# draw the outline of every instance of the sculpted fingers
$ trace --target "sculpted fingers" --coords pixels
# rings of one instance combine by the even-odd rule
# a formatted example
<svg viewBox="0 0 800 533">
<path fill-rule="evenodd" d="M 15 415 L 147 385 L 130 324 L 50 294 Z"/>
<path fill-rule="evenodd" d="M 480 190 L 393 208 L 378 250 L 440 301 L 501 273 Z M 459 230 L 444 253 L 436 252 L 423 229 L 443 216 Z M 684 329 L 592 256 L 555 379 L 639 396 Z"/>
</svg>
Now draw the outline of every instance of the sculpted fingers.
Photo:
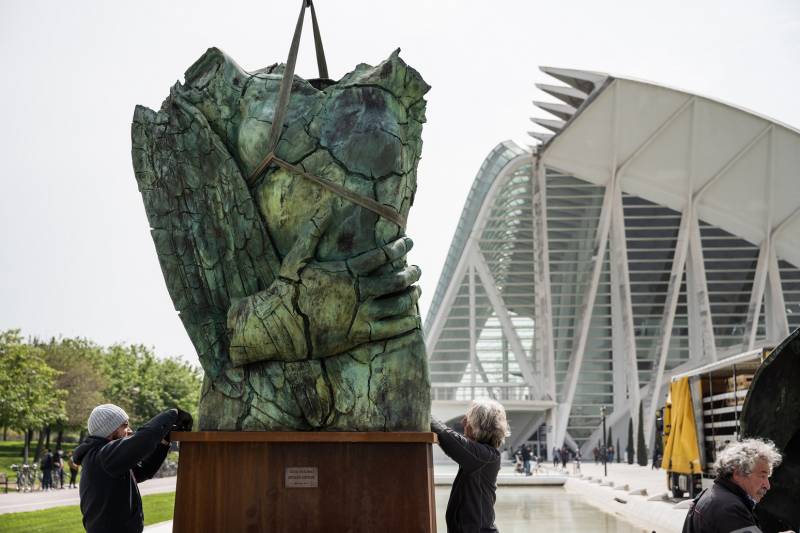
<svg viewBox="0 0 800 533">
<path fill-rule="evenodd" d="M 394 273 L 382 276 L 367 277 L 359 280 L 359 287 L 361 299 L 375 298 L 403 291 L 418 281 L 421 275 L 421 271 L 419 267 L 415 265 L 410 265 L 399 271 Z"/>
<path fill-rule="evenodd" d="M 401 237 L 382 247 L 374 249 L 348 260 L 348 265 L 353 272 L 358 275 L 365 275 L 391 262 L 404 257 L 413 246 L 413 241 L 407 237 Z"/>
<path fill-rule="evenodd" d="M 389 262 L 394 261 L 403 257 L 413 248 L 413 240 L 407 237 L 402 237 L 384 246 L 383 249 L 385 251 Z"/>
<path fill-rule="evenodd" d="M 379 320 L 404 315 L 415 314 L 417 302 L 421 292 L 418 286 L 412 286 L 401 293 L 378 299 L 372 300 L 363 305 L 368 306 L 367 315 L 372 320 Z"/>
<path fill-rule="evenodd" d="M 374 341 L 378 340 L 382 340 L 400 335 L 416 329 L 420 328 L 420 320 L 418 316 L 405 316 L 401 317 L 377 321 L 371 324 L 371 331 L 370 340 Z"/>
</svg>

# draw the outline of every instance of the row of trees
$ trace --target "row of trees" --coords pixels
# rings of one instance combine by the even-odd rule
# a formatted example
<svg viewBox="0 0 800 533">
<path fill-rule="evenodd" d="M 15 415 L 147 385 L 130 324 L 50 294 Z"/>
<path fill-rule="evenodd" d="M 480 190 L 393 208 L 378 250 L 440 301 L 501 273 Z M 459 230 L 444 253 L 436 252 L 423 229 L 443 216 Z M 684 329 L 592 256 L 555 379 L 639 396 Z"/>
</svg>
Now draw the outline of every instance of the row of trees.
<svg viewBox="0 0 800 533">
<path fill-rule="evenodd" d="M 34 437 L 39 436 L 32 460 L 37 460 L 44 446 L 54 440 L 54 450 L 61 447 L 65 432 L 73 432 L 83 439 L 89 414 L 96 405 L 103 403 L 115 403 L 127 411 L 132 426 L 136 427 L 167 408 L 178 407 L 196 414 L 201 384 L 201 373 L 198 368 L 177 358 L 157 358 L 151 349 L 141 345 L 117 345 L 102 347 L 87 339 L 75 338 L 42 340 L 38 339 L 24 339 L 19 329 L 0 331 L 0 425 L 5 440 L 10 429 L 25 436 L 24 461 L 28 460 L 30 446 Z"/>
<path fill-rule="evenodd" d="M 640 404 L 638 431 L 636 437 L 636 446 L 634 446 L 634 434 L 632 418 L 628 418 L 628 434 L 626 450 L 626 459 L 628 464 L 632 464 L 637 463 L 641 466 L 647 466 L 649 458 L 644 432 L 643 409 Z M 658 430 L 655 442 L 656 450 L 653 459 L 660 455 L 662 451 L 660 431 L 660 427 Z M 613 444 L 612 430 L 608 428 L 605 447 L 602 451 L 605 453 L 607 449 L 611 448 Z M 622 451 L 619 438 L 617 439 L 616 454 L 617 462 L 622 462 Z"/>
</svg>

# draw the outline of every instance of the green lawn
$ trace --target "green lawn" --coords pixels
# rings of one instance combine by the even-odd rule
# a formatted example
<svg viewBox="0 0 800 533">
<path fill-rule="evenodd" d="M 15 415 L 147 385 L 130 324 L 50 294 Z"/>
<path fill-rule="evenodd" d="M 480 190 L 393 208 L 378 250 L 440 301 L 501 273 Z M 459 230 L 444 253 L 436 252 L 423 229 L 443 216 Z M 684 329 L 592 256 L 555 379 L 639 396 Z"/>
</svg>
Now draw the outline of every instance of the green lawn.
<svg viewBox="0 0 800 533">
<path fill-rule="evenodd" d="M 8 474 L 12 474 L 11 465 L 14 464 L 18 464 L 22 462 L 23 446 L 23 441 L 0 441 L 0 472 Z"/>
<path fill-rule="evenodd" d="M 18 513 L 4 514 L 0 515 L 0 530 L 4 533 L 84 533 L 80 508 L 76 505 L 58 507 L 37 511 Z M 148 525 L 171 520 L 173 516 L 175 493 L 170 492 L 143 496 L 144 524 Z"/>
</svg>

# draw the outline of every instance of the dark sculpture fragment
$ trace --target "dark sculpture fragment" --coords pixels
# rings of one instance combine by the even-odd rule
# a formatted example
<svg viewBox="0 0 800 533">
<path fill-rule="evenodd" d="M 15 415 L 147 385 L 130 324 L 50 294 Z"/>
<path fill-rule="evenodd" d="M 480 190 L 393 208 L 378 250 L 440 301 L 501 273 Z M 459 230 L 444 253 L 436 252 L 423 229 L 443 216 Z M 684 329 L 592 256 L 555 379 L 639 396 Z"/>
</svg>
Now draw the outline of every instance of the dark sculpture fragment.
<svg viewBox="0 0 800 533">
<path fill-rule="evenodd" d="M 768 355 L 755 374 L 744 403 L 741 415 L 741 429 L 743 437 L 756 437 L 772 440 L 783 455 L 783 460 L 770 478 L 771 488 L 754 509 L 765 532 L 796 530 L 800 524 L 800 386 L 800 328 L 791 334 Z"/>
<path fill-rule="evenodd" d="M 158 112 L 137 105 L 132 126 L 133 164 L 167 287 L 205 371 L 199 416 L 200 430 L 233 430 L 422 431 L 428 429 L 430 404 L 428 371 L 417 306 L 419 269 L 405 262 L 412 241 L 404 236 L 402 224 L 414 199 L 427 87 L 419 74 L 400 59 L 398 50 L 376 67 L 363 64 L 337 82 L 294 77 L 282 132 L 273 154 L 288 165 L 271 165 L 262 173 L 253 173 L 263 160 L 285 66 L 277 64 L 249 74 L 218 49 L 210 49 L 186 71 L 184 84 L 175 84 Z M 348 196 L 375 201 L 397 217 L 382 216 L 313 181 L 314 175 L 345 189 Z"/>
</svg>

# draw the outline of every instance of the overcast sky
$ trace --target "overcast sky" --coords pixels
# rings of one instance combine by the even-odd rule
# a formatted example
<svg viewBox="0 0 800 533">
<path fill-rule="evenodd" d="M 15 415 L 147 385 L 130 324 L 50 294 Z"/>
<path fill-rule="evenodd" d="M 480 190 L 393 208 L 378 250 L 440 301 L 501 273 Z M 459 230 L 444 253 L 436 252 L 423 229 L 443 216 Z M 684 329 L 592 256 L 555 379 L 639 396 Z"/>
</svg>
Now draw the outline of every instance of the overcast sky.
<svg viewBox="0 0 800 533">
<path fill-rule="evenodd" d="M 129 127 L 135 103 L 158 108 L 170 88 L 209 46 L 220 47 L 248 71 L 285 60 L 300 2 L 144 1 L 129 2 L 0 0 L 0 329 L 19 327 L 27 334 L 42 336 L 84 336 L 103 344 L 134 342 L 153 346 L 159 355 L 180 355 L 193 362 L 198 361 L 166 291 L 131 168 Z M 410 260 L 423 268 L 421 311 L 426 313 L 465 198 L 480 164 L 496 144 L 508 138 L 527 146 L 531 127 L 532 99 L 551 100 L 534 89 L 535 82 L 553 82 L 537 69 L 541 65 L 602 71 L 654 81 L 730 102 L 800 127 L 797 93 L 800 82 L 800 1 L 581 1 L 316 0 L 331 78 L 337 79 L 361 62 L 376 64 L 400 46 L 401 56 L 430 83 L 422 160 L 418 170 L 418 190 L 407 231 L 416 243 Z M 296 70 L 301 77 L 317 77 L 309 23 Z"/>
</svg>

